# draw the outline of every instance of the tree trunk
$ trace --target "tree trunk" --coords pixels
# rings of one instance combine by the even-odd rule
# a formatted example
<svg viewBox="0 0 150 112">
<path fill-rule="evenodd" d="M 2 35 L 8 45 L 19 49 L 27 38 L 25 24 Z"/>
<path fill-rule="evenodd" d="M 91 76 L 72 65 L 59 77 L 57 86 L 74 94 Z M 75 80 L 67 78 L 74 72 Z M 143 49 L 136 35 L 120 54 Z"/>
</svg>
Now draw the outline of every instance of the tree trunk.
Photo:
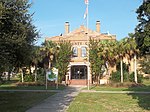
<svg viewBox="0 0 150 112">
<path fill-rule="evenodd" d="M 122 58 L 120 62 L 121 70 L 121 83 L 123 83 L 123 62 Z"/>
<path fill-rule="evenodd" d="M 8 73 L 7 80 L 10 81 L 10 73 L 11 75 L 10 70 Z"/>
<path fill-rule="evenodd" d="M 8 73 L 6 77 L 7 79 L 6 80 L 10 81 L 11 68 L 9 66 L 7 70 L 6 70 Z"/>
<path fill-rule="evenodd" d="M 35 63 L 34 68 L 36 69 L 32 70 L 32 74 L 34 75 L 34 80 L 36 83 L 37 79 L 37 65 Z"/>
<path fill-rule="evenodd" d="M 23 72 L 22 68 L 20 68 L 21 78 L 21 82 L 24 82 Z"/>
<path fill-rule="evenodd" d="M 51 63 L 49 59 L 48 68 L 49 70 L 51 67 Z"/>
<path fill-rule="evenodd" d="M 139 83 L 137 81 L 137 65 L 136 58 L 136 54 L 134 54 L 134 75 L 135 83 Z"/>
<path fill-rule="evenodd" d="M 35 79 L 35 83 L 37 80 L 37 68 L 35 68 L 35 73 L 34 71 Z"/>
</svg>

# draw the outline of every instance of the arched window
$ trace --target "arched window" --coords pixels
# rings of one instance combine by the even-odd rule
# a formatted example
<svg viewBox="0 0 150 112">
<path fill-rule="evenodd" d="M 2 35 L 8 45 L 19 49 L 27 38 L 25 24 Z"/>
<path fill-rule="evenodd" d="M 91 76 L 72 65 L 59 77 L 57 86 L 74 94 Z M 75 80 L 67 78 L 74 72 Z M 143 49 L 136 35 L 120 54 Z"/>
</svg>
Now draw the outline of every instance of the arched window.
<svg viewBox="0 0 150 112">
<path fill-rule="evenodd" d="M 78 48 L 77 47 L 73 47 L 72 49 L 73 53 L 73 57 L 77 57 L 78 55 Z"/>
<path fill-rule="evenodd" d="M 82 57 L 86 57 L 87 55 L 87 51 L 86 47 L 81 47 L 81 55 Z"/>
</svg>

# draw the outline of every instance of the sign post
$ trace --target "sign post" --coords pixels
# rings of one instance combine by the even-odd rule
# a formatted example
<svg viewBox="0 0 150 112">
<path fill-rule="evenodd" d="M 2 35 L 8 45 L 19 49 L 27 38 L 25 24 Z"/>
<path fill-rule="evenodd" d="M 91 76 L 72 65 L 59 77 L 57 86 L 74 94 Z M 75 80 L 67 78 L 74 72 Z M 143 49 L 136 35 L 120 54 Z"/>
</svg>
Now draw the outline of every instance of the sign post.
<svg viewBox="0 0 150 112">
<path fill-rule="evenodd" d="M 47 81 L 56 81 L 57 85 L 56 83 L 56 89 L 58 89 L 58 69 L 54 68 L 52 68 L 52 70 L 47 71 L 46 74 L 46 90 L 47 88 Z"/>
<path fill-rule="evenodd" d="M 52 70 L 56 77 L 55 79 L 56 81 L 56 89 L 58 89 L 58 69 L 54 68 Z"/>
</svg>

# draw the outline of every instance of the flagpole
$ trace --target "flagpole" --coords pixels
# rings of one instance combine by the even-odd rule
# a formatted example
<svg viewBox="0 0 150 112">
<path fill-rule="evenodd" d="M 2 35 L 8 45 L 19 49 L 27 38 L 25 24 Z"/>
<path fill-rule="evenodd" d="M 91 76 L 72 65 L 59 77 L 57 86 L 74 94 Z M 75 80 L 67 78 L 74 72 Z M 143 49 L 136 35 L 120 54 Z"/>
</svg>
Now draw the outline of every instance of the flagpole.
<svg viewBox="0 0 150 112">
<path fill-rule="evenodd" d="M 87 6 L 86 5 L 87 11 L 87 16 L 86 21 L 87 33 L 88 35 L 88 24 L 89 20 L 87 19 L 89 19 L 89 15 L 88 13 L 89 11 L 88 10 L 89 6 L 88 8 L 88 3 L 86 4 Z"/>
<path fill-rule="evenodd" d="M 89 47 L 89 37 L 88 33 L 89 21 L 89 2 L 88 0 L 86 4 L 87 12 L 86 24 L 87 30 L 87 41 Z M 89 70 L 90 66 L 89 68 L 89 51 L 88 54 L 88 58 L 87 56 L 88 60 L 88 90 L 90 90 L 90 75 L 89 72 L 90 74 Z"/>
</svg>

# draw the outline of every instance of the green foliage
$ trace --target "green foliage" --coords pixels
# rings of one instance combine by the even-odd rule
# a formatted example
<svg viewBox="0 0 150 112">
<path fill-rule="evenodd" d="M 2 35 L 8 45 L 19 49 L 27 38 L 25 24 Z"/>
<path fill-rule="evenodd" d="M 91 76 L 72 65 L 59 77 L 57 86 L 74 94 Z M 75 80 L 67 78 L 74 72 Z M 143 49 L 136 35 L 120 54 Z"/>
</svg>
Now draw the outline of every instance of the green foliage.
<svg viewBox="0 0 150 112">
<path fill-rule="evenodd" d="M 37 82 L 42 83 L 46 82 L 45 81 L 45 75 L 46 77 L 45 73 L 46 74 L 43 68 L 39 68 L 37 71 Z"/>
<path fill-rule="evenodd" d="M 138 14 L 137 18 L 139 22 L 140 23 L 136 26 L 135 30 L 135 34 L 136 40 L 138 47 L 140 50 L 142 54 L 150 53 L 150 1 L 148 0 L 144 0 L 142 4 L 139 7 L 136 12 Z"/>
<path fill-rule="evenodd" d="M 130 74 L 129 73 L 125 71 L 123 74 L 124 80 L 125 82 L 129 82 L 127 81 L 131 82 L 135 82 L 134 73 L 134 72 Z M 120 82 L 121 76 L 120 74 L 122 73 L 119 71 L 115 71 L 117 72 L 113 72 L 110 79 L 112 80 L 110 81 L 116 82 Z M 138 83 L 142 83 L 142 79 L 143 79 L 142 75 L 138 74 L 137 75 Z"/>
<path fill-rule="evenodd" d="M 31 59 L 32 66 L 33 66 L 37 67 L 38 65 L 38 63 L 42 62 L 43 57 L 44 56 L 40 54 L 42 54 L 39 46 L 33 46 L 32 54 Z"/>
<path fill-rule="evenodd" d="M 22 75 L 23 74 L 19 73 L 15 76 L 17 76 L 17 78 L 19 78 L 20 83 L 22 80 Z"/>
<path fill-rule="evenodd" d="M 57 44 L 51 41 L 45 41 L 43 44 L 43 45 L 40 50 L 42 55 L 44 66 L 44 68 L 49 68 L 50 66 L 55 64 L 56 60 L 56 55 L 58 54 L 57 51 L 58 53 Z"/>
<path fill-rule="evenodd" d="M 31 74 L 24 74 L 23 76 L 24 82 L 33 82 L 34 80 L 34 76 Z M 20 82 L 22 81 L 22 74 L 20 73 L 18 73 L 17 76 L 18 77 Z"/>
<path fill-rule="evenodd" d="M 0 85 L 4 83 L 4 81 L 1 76 L 0 74 Z"/>
<path fill-rule="evenodd" d="M 111 80 L 115 82 L 120 82 L 121 77 L 120 73 L 121 75 L 120 71 L 116 71 L 118 72 L 113 72 L 111 75 Z"/>
<path fill-rule="evenodd" d="M 120 70 L 115 72 L 114 71 L 111 75 L 111 78 L 110 79 L 114 82 L 120 82 L 121 80 L 121 74 Z M 124 82 L 129 81 L 129 73 L 126 71 L 124 71 L 123 74 L 123 80 L 126 81 Z"/>
<path fill-rule="evenodd" d="M 68 71 L 68 66 L 71 59 L 72 53 L 71 47 L 71 43 L 66 41 L 62 41 L 58 44 L 59 48 L 58 53 L 56 59 L 56 68 L 58 68 L 59 72 L 59 76 L 58 76 L 60 83 L 63 79 L 64 81 L 65 76 Z"/>
<path fill-rule="evenodd" d="M 0 57 L 0 71 L 5 71 L 6 68 L 10 68 L 9 69 L 13 66 L 18 67 L 26 66 L 30 64 L 31 60 L 33 45 L 35 41 L 38 37 L 38 32 L 37 32 L 35 27 L 32 23 L 32 14 L 29 13 L 29 9 L 31 6 L 32 5 L 28 3 L 28 0 L 0 0 L 0 43 L 0 52 L 1 50 Z"/>
<path fill-rule="evenodd" d="M 128 72 L 129 71 L 128 68 L 129 70 L 129 65 L 128 65 L 125 63 L 123 63 L 123 72 Z M 117 72 L 118 70 L 119 72 L 121 68 L 120 63 L 121 62 L 117 62 L 116 65 Z"/>
<path fill-rule="evenodd" d="M 31 74 L 26 74 L 24 77 L 24 82 L 33 82 L 34 80 L 34 76 Z"/>
<path fill-rule="evenodd" d="M 93 75 L 95 78 L 99 76 L 101 77 L 102 76 L 102 72 L 101 69 L 103 64 L 104 66 L 104 60 L 102 60 L 102 50 L 100 46 L 99 48 L 99 41 L 90 39 L 89 48 L 89 59 L 91 66 L 90 64 L 92 76 Z M 98 80 L 97 78 L 96 80 Z"/>
<path fill-rule="evenodd" d="M 145 59 L 140 60 L 141 69 L 144 73 L 149 74 L 150 74 L 150 55 L 148 55 L 143 58 Z"/>
<path fill-rule="evenodd" d="M 134 72 L 132 72 L 129 76 L 129 81 L 131 82 L 135 82 L 134 77 Z M 136 82 L 141 83 L 142 83 L 143 76 L 139 74 L 137 74 L 137 77 L 138 81 Z"/>
</svg>

